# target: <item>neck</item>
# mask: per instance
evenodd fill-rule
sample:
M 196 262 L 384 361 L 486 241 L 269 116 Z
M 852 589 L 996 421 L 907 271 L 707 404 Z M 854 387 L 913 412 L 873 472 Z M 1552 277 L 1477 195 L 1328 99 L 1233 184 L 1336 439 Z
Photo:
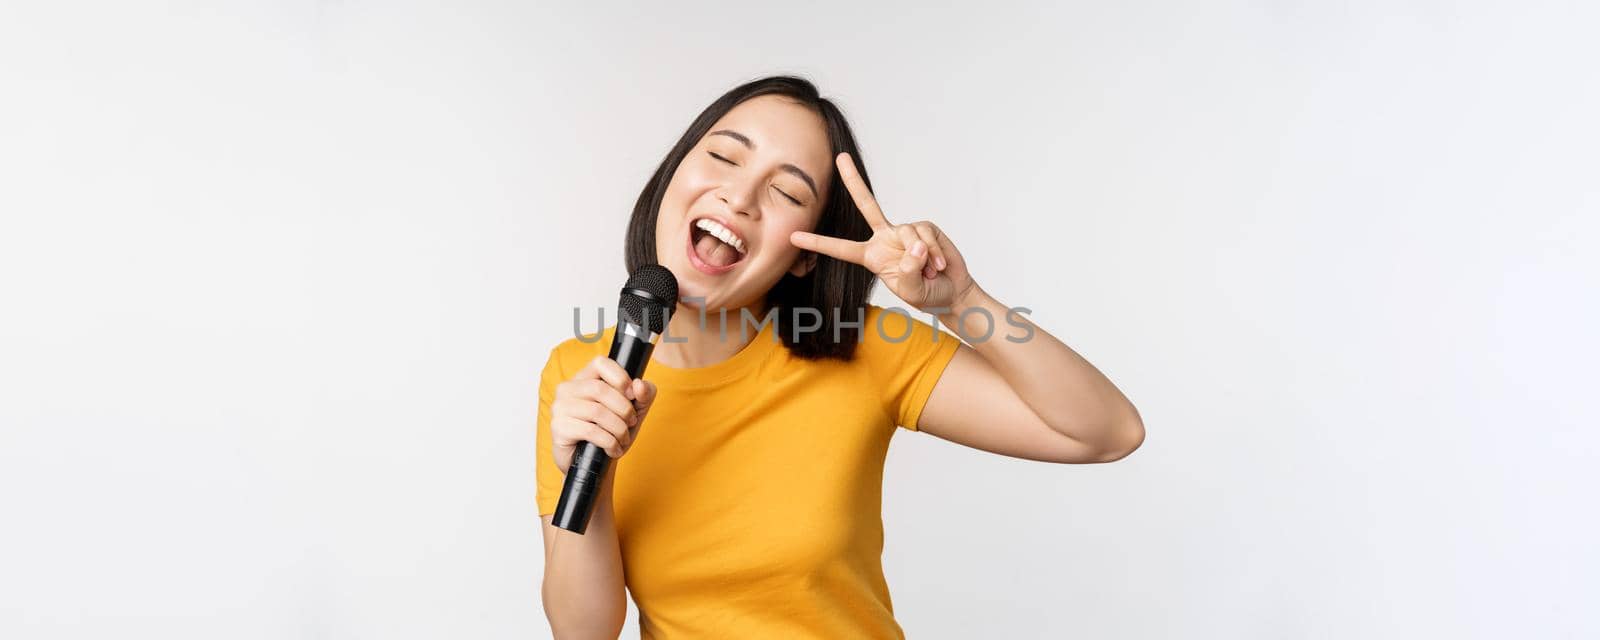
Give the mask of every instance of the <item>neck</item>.
M 665 334 L 657 340 L 652 359 L 674 368 L 696 368 L 714 365 L 730 358 L 746 347 L 758 334 L 754 327 L 748 327 L 741 321 L 746 312 L 758 321 L 763 318 L 766 308 L 763 301 L 743 308 L 728 308 L 724 325 L 721 311 L 705 311 L 703 322 L 700 309 L 680 304 L 670 320 Z

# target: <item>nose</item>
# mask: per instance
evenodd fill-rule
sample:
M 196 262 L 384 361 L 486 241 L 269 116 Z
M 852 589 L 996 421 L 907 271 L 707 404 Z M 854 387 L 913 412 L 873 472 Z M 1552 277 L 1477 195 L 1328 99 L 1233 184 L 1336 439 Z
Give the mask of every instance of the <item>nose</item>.
M 759 180 L 748 179 L 729 183 L 718 191 L 717 197 L 724 202 L 735 215 L 742 215 L 757 221 L 760 217 L 758 199 Z

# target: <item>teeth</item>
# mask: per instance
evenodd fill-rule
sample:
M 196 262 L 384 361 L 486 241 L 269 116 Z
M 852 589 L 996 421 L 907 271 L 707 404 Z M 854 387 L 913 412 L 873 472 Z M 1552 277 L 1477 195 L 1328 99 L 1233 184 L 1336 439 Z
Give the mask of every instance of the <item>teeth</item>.
M 746 249 L 742 240 L 729 229 L 716 221 L 708 218 L 702 218 L 697 221 L 695 226 L 707 232 L 727 244 L 735 248 L 741 255 L 746 253 Z

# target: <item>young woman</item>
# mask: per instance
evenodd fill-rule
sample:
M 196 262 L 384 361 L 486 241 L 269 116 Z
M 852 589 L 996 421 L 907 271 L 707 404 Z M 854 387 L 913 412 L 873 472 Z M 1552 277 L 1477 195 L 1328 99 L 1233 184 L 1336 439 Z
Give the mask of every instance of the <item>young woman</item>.
M 932 223 L 893 221 L 875 201 L 850 129 L 838 109 L 805 80 L 777 76 L 739 86 L 708 106 L 668 154 L 637 200 L 626 238 L 627 267 L 660 263 L 679 280 L 681 302 L 642 379 L 632 380 L 606 356 L 614 327 L 592 342 L 571 338 L 554 349 L 542 374 L 537 437 L 537 501 L 544 523 L 544 609 L 557 638 L 617 637 L 625 620 L 625 585 L 636 601 L 645 638 L 900 638 L 882 571 L 881 477 L 888 442 L 898 426 L 1006 456 L 1060 463 L 1109 462 L 1126 456 L 1142 443 L 1144 429 L 1136 409 L 1113 384 L 1072 349 L 993 298 L 977 283 L 954 242 Z M 551 519 L 575 445 L 593 441 L 613 458 L 585 535 L 555 528 Z M 970 346 L 903 311 L 893 312 L 866 303 L 874 279 L 929 318 L 969 336 Z

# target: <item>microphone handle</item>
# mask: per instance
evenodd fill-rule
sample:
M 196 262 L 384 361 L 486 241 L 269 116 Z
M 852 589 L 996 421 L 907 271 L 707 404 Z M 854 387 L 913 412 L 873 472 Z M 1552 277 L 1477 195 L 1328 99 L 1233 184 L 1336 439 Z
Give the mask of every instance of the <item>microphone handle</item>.
M 594 508 L 594 500 L 612 459 L 605 453 L 604 449 L 587 441 L 581 441 L 576 446 L 553 518 L 553 525 L 582 535 L 585 531 Z M 619 324 L 615 333 L 609 356 L 625 370 L 631 379 L 641 378 L 654 347 L 646 331 L 640 331 L 644 336 L 623 331 L 626 325 Z

